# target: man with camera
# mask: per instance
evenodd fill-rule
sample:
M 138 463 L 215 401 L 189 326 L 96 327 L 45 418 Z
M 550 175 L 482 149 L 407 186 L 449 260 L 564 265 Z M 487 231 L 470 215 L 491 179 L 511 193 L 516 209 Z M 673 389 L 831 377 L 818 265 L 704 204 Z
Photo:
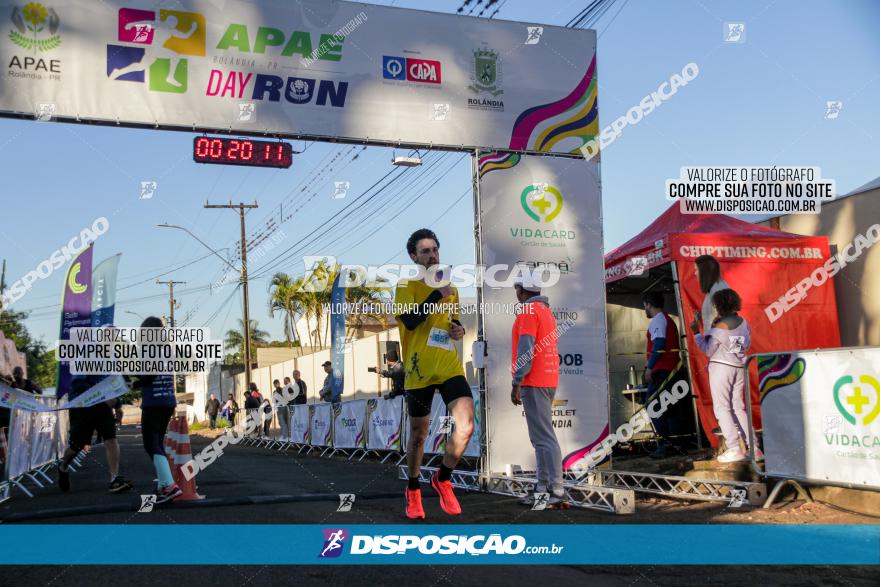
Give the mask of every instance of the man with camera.
M 394 353 L 387 354 L 387 369 L 378 372 L 381 376 L 392 380 L 392 388 L 390 393 L 383 397 L 387 400 L 392 399 L 405 393 L 404 383 L 405 375 L 403 364 Z M 378 367 L 370 367 L 367 371 L 375 373 L 378 371 Z

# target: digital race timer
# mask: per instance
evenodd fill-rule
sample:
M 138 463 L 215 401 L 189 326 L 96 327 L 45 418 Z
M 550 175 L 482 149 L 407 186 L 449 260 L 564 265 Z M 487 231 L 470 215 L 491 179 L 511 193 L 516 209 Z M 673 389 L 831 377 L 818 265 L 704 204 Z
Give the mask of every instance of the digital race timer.
M 198 163 L 205 163 L 283 168 L 289 168 L 292 163 L 292 147 L 290 143 L 275 141 L 266 141 L 236 138 L 225 138 L 201 136 L 194 139 L 193 160 Z

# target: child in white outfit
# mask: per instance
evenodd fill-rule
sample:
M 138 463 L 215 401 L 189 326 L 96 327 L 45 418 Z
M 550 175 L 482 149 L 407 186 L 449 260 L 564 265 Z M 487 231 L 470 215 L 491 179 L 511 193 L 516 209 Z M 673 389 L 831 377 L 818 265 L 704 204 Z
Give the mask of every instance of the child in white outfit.
M 709 358 L 709 379 L 714 412 L 724 437 L 727 450 L 718 457 L 719 462 L 725 463 L 741 461 L 746 458 L 739 441 L 749 447 L 748 420 L 744 402 L 745 379 L 747 375 L 744 367 L 748 350 L 751 344 L 751 332 L 747 321 L 737 314 L 741 307 L 741 298 L 733 289 L 724 289 L 716 292 L 711 298 L 717 314 L 710 330 L 704 334 L 700 334 L 700 320 L 696 318 L 691 325 L 698 346 Z M 756 459 L 761 460 L 762 456 L 756 446 Z

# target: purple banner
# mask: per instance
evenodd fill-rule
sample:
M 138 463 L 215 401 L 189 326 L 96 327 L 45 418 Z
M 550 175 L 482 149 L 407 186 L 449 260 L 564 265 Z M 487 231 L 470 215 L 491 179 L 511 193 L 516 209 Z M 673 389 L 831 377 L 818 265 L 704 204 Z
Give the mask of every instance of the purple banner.
M 65 278 L 62 299 L 62 313 L 60 335 L 60 340 L 69 340 L 70 329 L 76 327 L 91 327 L 92 281 L 92 269 L 93 245 L 84 250 L 72 261 Z M 59 363 L 58 379 L 56 389 L 56 395 L 60 399 L 71 391 L 71 376 L 68 363 Z

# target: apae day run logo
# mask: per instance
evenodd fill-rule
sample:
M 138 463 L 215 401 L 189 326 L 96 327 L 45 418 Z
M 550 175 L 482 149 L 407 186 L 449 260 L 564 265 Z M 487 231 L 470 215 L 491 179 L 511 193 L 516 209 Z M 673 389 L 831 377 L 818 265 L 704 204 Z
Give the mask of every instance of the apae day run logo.
M 558 188 L 547 183 L 533 183 L 524 188 L 520 196 L 520 204 L 525 214 L 532 220 L 540 224 L 550 224 L 559 217 L 563 207 L 563 196 Z M 531 226 L 525 227 L 510 227 L 511 238 L 520 239 L 521 246 L 564 247 L 566 241 L 572 241 L 577 237 L 574 230 L 554 228 L 535 228 Z
M 468 107 L 476 109 L 503 111 L 504 107 L 503 100 L 493 99 L 503 94 L 501 68 L 499 56 L 496 51 L 484 47 L 474 51 L 474 68 L 472 74 L 472 84 L 468 88 L 478 96 L 474 98 L 468 98 Z M 481 97 L 482 94 L 488 94 L 490 98 Z
M 175 93 L 186 93 L 188 86 L 188 59 L 180 56 L 206 56 L 206 21 L 203 14 L 176 10 L 161 9 L 157 12 L 150 10 L 120 8 L 118 14 L 118 25 L 117 40 L 126 45 L 107 45 L 107 76 L 112 80 L 144 83 L 148 75 L 148 88 L 152 91 Z
M 864 374 L 855 378 L 850 375 L 844 375 L 835 382 L 833 389 L 833 396 L 836 407 L 846 421 L 853 425 L 860 425 L 867 426 L 876 419 L 880 411 L 880 382 L 871 375 Z M 849 392 L 841 399 L 845 391 Z
M 27 50 L 37 52 L 49 51 L 58 47 L 61 43 L 61 39 L 57 31 L 61 20 L 54 8 L 48 8 L 37 2 L 29 2 L 23 8 L 13 7 L 11 19 L 15 29 L 10 30 L 9 37 L 13 43 Z

